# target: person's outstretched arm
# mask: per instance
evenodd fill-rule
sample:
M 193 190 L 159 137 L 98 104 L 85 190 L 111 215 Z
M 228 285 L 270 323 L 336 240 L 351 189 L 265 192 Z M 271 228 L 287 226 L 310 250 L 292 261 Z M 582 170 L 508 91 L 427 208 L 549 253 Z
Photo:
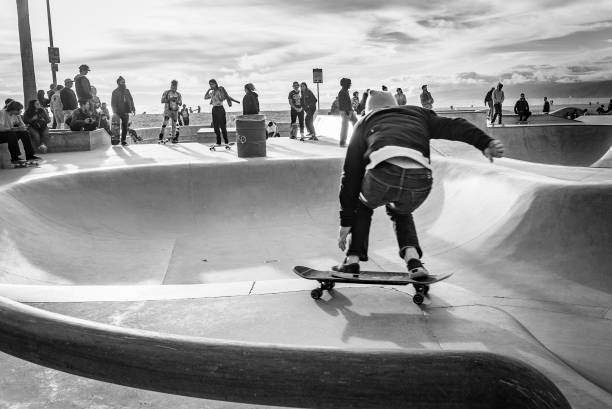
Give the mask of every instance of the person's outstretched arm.
M 503 157 L 504 151 L 503 145 L 500 141 L 492 139 L 482 130 L 463 118 L 454 118 L 440 117 L 432 113 L 430 119 L 431 139 L 445 139 L 467 143 L 477 148 L 492 162 L 494 158 L 498 158 Z

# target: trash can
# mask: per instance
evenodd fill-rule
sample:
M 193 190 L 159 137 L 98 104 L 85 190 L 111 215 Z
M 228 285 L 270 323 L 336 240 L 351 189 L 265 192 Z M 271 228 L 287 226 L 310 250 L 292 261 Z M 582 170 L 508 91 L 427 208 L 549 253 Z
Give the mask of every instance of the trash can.
M 253 157 L 266 157 L 266 133 L 265 126 L 266 124 L 264 115 L 255 114 L 253 115 L 243 115 L 236 117 L 236 141 L 238 157 L 244 158 Z

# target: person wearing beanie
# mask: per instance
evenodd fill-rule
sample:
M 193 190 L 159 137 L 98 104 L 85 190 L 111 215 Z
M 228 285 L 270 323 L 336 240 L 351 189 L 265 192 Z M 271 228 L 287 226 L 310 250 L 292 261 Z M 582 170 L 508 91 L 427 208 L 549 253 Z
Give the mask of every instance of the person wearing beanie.
M 340 140 L 339 144 L 341 147 L 345 147 L 348 133 L 348 122 L 350 121 L 354 126 L 357 121 L 357 118 L 352 106 L 351 98 L 348 90 L 349 90 L 352 84 L 351 80 L 348 78 L 342 78 L 340 81 L 341 89 L 338 94 L 338 101 L 339 109 L 342 121 L 340 133 Z
M 126 147 L 127 143 L 126 138 L 128 131 L 129 115 L 136 112 L 133 98 L 130 92 L 127 88 L 125 79 L 120 75 L 117 79 L 117 88 L 112 92 L 111 101 L 111 108 L 113 112 L 113 119 L 111 122 L 119 123 L 121 128 L 121 144 Z
M 461 118 L 454 119 L 437 116 L 434 111 L 416 106 L 399 106 L 391 92 L 370 91 L 366 104 L 366 114 L 356 125 L 346 153 L 341 180 L 340 195 L 340 227 L 338 237 L 338 247 L 347 253 L 342 263 L 332 268 L 337 276 L 347 278 L 358 276 L 360 272 L 359 261 L 368 261 L 368 241 L 373 210 L 384 205 L 394 225 L 400 256 L 407 266 L 407 278 L 422 278 L 430 275 L 421 262 L 423 251 L 419 243 L 412 214 L 426 199 L 432 187 L 432 171 L 430 157 L 430 139 L 445 139 L 468 143 L 480 150 L 491 162 L 494 158 L 503 156 L 504 148 L 500 142 L 491 138 L 476 126 Z

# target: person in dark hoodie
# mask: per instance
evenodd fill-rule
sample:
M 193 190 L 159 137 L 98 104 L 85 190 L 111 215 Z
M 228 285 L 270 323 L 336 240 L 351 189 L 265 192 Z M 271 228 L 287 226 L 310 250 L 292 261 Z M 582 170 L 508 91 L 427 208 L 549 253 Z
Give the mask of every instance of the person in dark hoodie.
M 412 214 L 426 199 L 432 187 L 432 173 L 430 161 L 430 139 L 445 139 L 464 142 L 475 146 L 490 160 L 503 155 L 503 144 L 491 138 L 483 131 L 465 119 L 440 117 L 432 110 L 414 106 L 399 106 L 390 92 L 370 91 L 366 107 L 366 114 L 356 125 L 348 147 L 344 163 L 339 197 L 340 201 L 340 226 L 338 244 L 341 250 L 347 250 L 344 262 L 332 268 L 340 277 L 359 275 L 359 261 L 368 261 L 368 240 L 373 210 L 384 205 L 393 223 L 399 247 L 399 256 L 406 262 L 408 279 L 430 276 L 421 261 L 423 253 L 419 243 Z M 348 234 L 352 236 L 347 248 Z
M 301 104 L 306 114 L 305 117 L 305 125 L 308 132 L 309 140 L 317 141 L 318 139 L 316 136 L 316 131 L 314 127 L 314 117 L 317 110 L 317 99 L 312 91 L 308 87 L 306 82 L 302 82 L 300 85 L 301 97 Z M 302 136 L 301 140 L 304 140 L 304 137 Z
M 528 102 L 526 101 L 524 93 L 520 93 L 520 97 L 515 104 L 514 109 L 515 115 L 516 113 L 519 117 L 518 121 L 520 122 L 527 121 L 527 120 L 531 115 Z
M 136 112 L 133 98 L 130 92 L 127 88 L 125 79 L 121 76 L 119 76 L 116 81 L 118 86 L 112 93 L 111 100 L 111 107 L 114 114 L 119 118 L 121 129 L 121 143 L 123 146 L 127 145 L 126 137 L 128 133 L 129 115 Z
M 90 82 L 86 76 L 90 70 L 89 65 L 84 64 L 79 67 L 79 74 L 74 78 L 75 86 L 76 93 L 78 101 L 81 106 L 88 102 L 92 100 L 93 96 L 91 92 L 91 86 Z M 92 109 L 94 107 L 89 107 Z
M 490 121 L 493 115 L 493 100 L 492 96 L 493 92 L 495 89 L 495 87 L 492 87 L 487 93 L 485 96 L 484 101 L 485 106 L 488 106 L 489 110 L 488 111 L 487 119 Z
M 340 81 L 341 89 L 338 94 L 338 104 L 341 117 L 341 125 L 339 146 L 346 147 L 346 142 L 348 131 L 348 126 L 349 120 L 353 125 L 357 122 L 357 118 L 353 110 L 350 96 L 348 91 L 352 84 L 351 79 L 347 78 L 342 78 Z
M 255 91 L 255 87 L 252 83 L 248 83 L 244 85 L 245 94 L 242 101 L 243 109 L 243 115 L 259 114 L 260 110 L 259 104 L 258 95 Z
M 70 120 L 69 126 L 72 131 L 94 131 L 97 127 L 98 121 L 92 113 L 89 100 L 87 101 L 72 113 Z

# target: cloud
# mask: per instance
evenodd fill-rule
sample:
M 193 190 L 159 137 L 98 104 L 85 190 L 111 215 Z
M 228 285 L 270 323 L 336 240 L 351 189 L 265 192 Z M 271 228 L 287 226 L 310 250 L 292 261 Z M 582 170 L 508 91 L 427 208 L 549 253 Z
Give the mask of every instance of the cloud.
M 447 16 L 443 17 L 432 17 L 428 19 L 418 20 L 416 23 L 424 27 L 432 29 L 454 29 L 475 28 L 487 24 L 486 21 L 481 20 L 467 19 L 457 16 Z

